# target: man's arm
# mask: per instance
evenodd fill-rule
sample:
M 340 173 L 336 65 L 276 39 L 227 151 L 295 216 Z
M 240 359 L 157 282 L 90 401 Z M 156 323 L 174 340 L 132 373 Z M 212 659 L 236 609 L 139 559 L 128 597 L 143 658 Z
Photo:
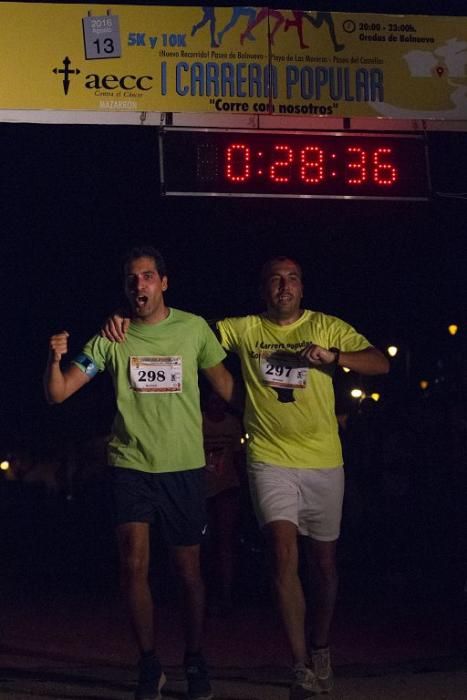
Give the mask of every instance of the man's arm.
M 49 342 L 49 354 L 43 380 L 46 399 L 51 404 L 61 403 L 90 381 L 91 377 L 74 365 L 70 366 L 67 370 L 63 371 L 60 364 L 62 356 L 68 352 L 68 341 L 69 333 L 66 331 L 52 336 Z
M 213 367 L 201 369 L 202 371 L 210 383 L 214 391 L 229 404 L 233 405 L 238 403 L 237 391 L 234 379 L 232 375 L 221 362 Z M 235 405 L 236 409 L 240 406 Z
M 106 319 L 103 326 L 100 330 L 100 335 L 112 342 L 122 342 L 125 340 L 127 331 L 130 323 L 130 318 L 123 315 L 123 310 L 119 310 Z
M 351 370 L 359 374 L 368 375 L 372 375 L 385 374 L 389 372 L 390 365 L 388 360 L 383 353 L 376 348 L 370 347 L 363 350 L 350 352 L 341 352 L 336 349 L 327 349 L 317 345 L 311 344 L 304 349 L 301 353 L 307 358 L 311 365 L 317 367 L 335 364 L 342 367 L 346 367 Z
M 338 366 L 345 367 L 357 373 L 365 375 L 371 375 L 388 374 L 390 367 L 389 361 L 381 351 L 374 347 L 370 347 L 363 350 L 351 352 L 343 352 L 339 353 L 338 362 Z

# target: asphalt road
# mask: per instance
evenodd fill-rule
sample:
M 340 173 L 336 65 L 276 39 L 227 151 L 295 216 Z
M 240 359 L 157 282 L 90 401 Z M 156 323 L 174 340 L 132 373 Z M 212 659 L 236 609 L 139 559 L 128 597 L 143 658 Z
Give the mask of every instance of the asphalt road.
M 442 591 L 439 581 L 421 591 L 420 584 L 408 579 L 375 579 L 367 588 L 344 576 L 334 630 L 333 656 L 337 683 L 328 700 L 465 700 L 467 693 L 466 631 L 465 618 L 466 601 L 464 592 Z M 0 698 L 7 700 L 95 700 L 100 699 L 129 700 L 133 697 L 135 652 L 121 601 L 115 591 L 91 593 L 87 590 L 59 591 L 51 589 L 46 592 L 30 582 L 9 592 L 0 599 Z M 242 601 L 229 617 L 208 617 L 206 627 L 205 652 L 210 665 L 216 700 L 287 700 L 289 683 L 288 654 L 283 635 L 272 605 L 266 593 L 262 600 Z M 184 696 L 184 682 L 180 665 L 183 648 L 180 620 L 176 600 L 165 599 L 159 617 L 160 656 L 168 678 L 163 697 L 181 700 Z

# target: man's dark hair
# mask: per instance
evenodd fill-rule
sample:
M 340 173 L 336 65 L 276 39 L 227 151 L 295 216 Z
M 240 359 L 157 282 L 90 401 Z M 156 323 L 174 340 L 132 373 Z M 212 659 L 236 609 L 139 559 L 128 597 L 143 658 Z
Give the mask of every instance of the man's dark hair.
M 262 267 L 261 272 L 261 285 L 264 285 L 267 280 L 270 270 L 273 264 L 277 263 L 281 263 L 285 261 L 289 261 L 295 264 L 300 274 L 300 278 L 303 282 L 303 277 L 302 268 L 300 264 L 292 257 L 284 255 L 285 256 L 275 256 L 267 260 Z
M 144 257 L 153 258 L 157 270 L 161 278 L 167 275 L 167 269 L 165 261 L 160 251 L 151 245 L 139 245 L 141 246 L 136 246 L 129 250 L 125 256 L 123 262 L 123 269 L 126 271 L 130 263 L 139 258 Z

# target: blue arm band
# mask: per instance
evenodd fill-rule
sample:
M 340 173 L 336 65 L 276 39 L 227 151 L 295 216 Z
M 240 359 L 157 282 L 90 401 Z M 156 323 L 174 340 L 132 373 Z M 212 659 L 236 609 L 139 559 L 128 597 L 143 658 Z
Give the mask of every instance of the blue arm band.
M 92 360 L 84 354 L 82 352 L 74 358 L 73 362 L 79 365 L 84 371 L 86 375 L 92 378 L 98 374 L 98 369 Z

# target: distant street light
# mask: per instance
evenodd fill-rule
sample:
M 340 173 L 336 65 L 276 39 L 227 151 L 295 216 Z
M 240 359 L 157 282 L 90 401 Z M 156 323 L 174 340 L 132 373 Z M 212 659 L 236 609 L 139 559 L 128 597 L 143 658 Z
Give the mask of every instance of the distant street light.
M 386 348 L 386 352 L 391 359 L 398 358 L 394 363 L 395 368 L 397 366 L 399 372 L 404 371 L 407 383 L 411 376 L 411 351 L 409 347 L 405 344 L 401 347 L 392 344 Z
M 358 388 L 354 388 L 349 392 L 353 399 L 358 399 L 359 406 L 363 401 L 367 399 L 371 399 L 372 401 L 377 402 L 380 400 L 381 396 L 379 392 L 373 392 L 370 394 L 366 394 L 362 389 Z
M 0 470 L 5 471 L 6 471 L 9 469 L 10 465 L 9 461 L 7 460 L 5 460 L 0 462 Z
M 457 333 L 459 329 L 457 324 L 450 324 L 448 327 L 448 331 L 451 336 L 455 336 Z
M 420 388 L 425 391 L 428 387 L 429 386 L 429 382 L 426 380 L 421 380 L 419 383 Z

